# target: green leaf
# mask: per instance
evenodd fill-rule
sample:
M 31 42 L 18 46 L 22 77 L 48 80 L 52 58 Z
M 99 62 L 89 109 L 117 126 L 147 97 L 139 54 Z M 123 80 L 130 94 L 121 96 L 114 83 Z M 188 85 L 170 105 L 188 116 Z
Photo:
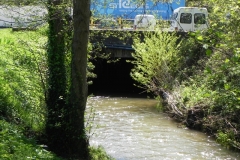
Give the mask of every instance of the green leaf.
M 209 49 L 206 50 L 206 55 L 209 56 L 212 54 L 212 51 Z
M 202 96 L 206 98 L 211 96 L 211 94 L 207 93 L 206 93 Z
M 230 89 L 230 85 L 228 84 L 224 84 L 224 88 L 225 90 L 229 90 Z
M 229 59 L 225 59 L 225 63 L 228 63 L 230 60 Z
M 194 37 L 196 34 L 195 32 L 189 32 L 189 35 Z
M 231 92 L 235 97 L 237 94 L 235 92 L 231 91 Z
M 211 68 L 208 66 L 206 68 L 207 73 L 210 73 L 211 75 L 212 71 Z
M 203 35 L 202 37 L 201 35 L 197 37 L 197 40 L 202 41 L 203 39 Z

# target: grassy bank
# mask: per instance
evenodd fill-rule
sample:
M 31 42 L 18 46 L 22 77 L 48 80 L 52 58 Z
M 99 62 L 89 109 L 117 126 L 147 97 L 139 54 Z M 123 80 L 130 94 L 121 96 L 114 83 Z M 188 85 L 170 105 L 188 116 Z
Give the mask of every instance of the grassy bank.
M 171 117 L 179 121 L 190 128 L 203 131 L 216 138 L 217 141 L 228 148 L 240 149 L 240 120 L 239 116 L 240 110 L 240 53 L 238 47 L 232 47 L 232 43 L 238 45 L 238 41 L 234 41 L 227 36 L 225 40 L 215 32 L 216 30 L 209 29 L 208 31 L 191 33 L 178 37 L 177 34 L 171 34 L 159 31 L 151 34 L 145 34 L 144 43 L 137 39 L 134 40 L 134 47 L 136 51 L 133 55 L 135 59 L 131 62 L 136 66 L 132 70 L 131 75 L 139 84 L 139 86 L 154 94 L 159 100 L 163 101 L 164 105 L 163 110 L 169 113 Z
M 0 48 L 1 52 L 0 67 L 0 159 L 12 160 L 19 159 L 17 160 L 34 159 L 50 159 L 57 160 L 62 158 L 47 150 L 47 146 L 43 144 L 40 140 L 44 137 L 46 116 L 47 112 L 45 103 L 46 85 L 46 76 L 47 70 L 46 55 L 47 33 L 47 28 L 42 28 L 36 31 L 24 31 L 14 32 L 10 29 L 0 29 Z M 108 156 L 102 147 L 95 148 L 90 146 L 90 154 L 92 160 L 106 160 L 113 159 L 112 157 Z
M 46 113 L 44 99 L 44 85 L 45 77 L 44 73 L 46 69 L 45 47 L 47 39 L 43 29 L 36 32 L 13 32 L 9 29 L 1 29 L 0 32 L 1 36 L 0 41 L 1 56 L 0 63 L 0 106 L 0 159 L 59 159 L 54 154 L 49 152 L 40 145 L 37 142 L 35 138 L 44 132 L 45 116 Z
M 60 158 L 45 149 L 43 145 L 37 144 L 36 139 L 26 136 L 27 132 L 25 132 L 24 128 L 22 128 L 14 124 L 7 122 L 3 120 L 0 120 L 0 159 L 5 160 L 11 160 L 18 159 L 16 160 L 35 159 L 52 159 L 56 160 L 60 159 Z
M 165 104 L 163 108 L 166 111 L 174 118 L 181 122 L 190 128 L 201 130 L 216 138 L 216 141 L 228 148 L 234 149 L 239 151 L 240 147 L 240 120 L 239 116 L 240 112 L 240 44 L 239 42 L 240 38 L 239 33 L 240 19 L 237 13 L 240 5 L 238 1 L 232 1 L 223 5 L 223 1 L 219 0 L 204 0 L 196 1 L 187 1 L 190 7 L 195 6 L 207 8 L 209 13 L 208 19 L 205 20 L 209 28 L 204 31 L 198 31 L 187 34 L 183 37 L 178 37 L 172 33 L 172 35 L 159 32 L 154 35 L 145 35 L 144 43 L 139 40 L 135 40 L 134 45 L 136 52 L 133 56 L 137 59 L 132 62 L 136 67 L 132 70 L 131 76 L 140 84 L 139 86 L 151 92 Z M 180 43 L 175 39 L 181 39 Z
M 198 69 L 194 69 L 195 74 L 190 77 L 179 86 L 174 92 L 178 91 L 181 96 L 181 99 L 179 99 L 178 103 L 184 105 L 188 110 L 184 112 L 185 114 L 185 124 L 191 128 L 199 129 L 215 137 L 217 141 L 228 148 L 240 149 L 240 120 L 239 116 L 240 110 L 240 63 L 240 56 L 239 52 L 233 51 L 238 49 L 236 47 L 234 50 L 230 49 L 223 52 L 221 47 L 208 50 L 203 51 L 206 55 L 206 56 L 197 60 L 197 65 L 194 66 Z M 202 41 L 199 43 L 203 43 Z
M 45 51 L 46 37 L 40 32 L 20 32 L 12 33 L 10 29 L 2 29 L 0 32 L 1 36 L 0 41 L 1 56 L 0 65 L 0 72 L 1 76 L 0 83 L 0 101 L 1 99 L 0 112 L 1 118 L 22 125 L 26 126 L 36 131 L 42 130 L 44 123 L 44 117 L 46 113 L 44 103 L 44 83 L 45 79 L 39 77 L 44 77 L 44 71 L 46 70 L 45 61 Z

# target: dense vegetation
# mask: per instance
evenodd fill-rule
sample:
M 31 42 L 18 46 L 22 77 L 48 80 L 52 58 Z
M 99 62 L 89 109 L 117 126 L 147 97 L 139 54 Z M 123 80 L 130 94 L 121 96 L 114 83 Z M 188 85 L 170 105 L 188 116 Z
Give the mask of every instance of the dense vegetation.
M 188 1 L 189 6 L 207 7 L 209 11 L 209 29 L 205 31 L 187 34 L 186 37 L 180 36 L 181 41 L 176 41 L 177 35 L 172 33 L 172 35 L 160 32 L 146 35 L 144 43 L 136 39 L 134 46 L 137 52 L 134 55 L 137 61 L 133 61 L 135 67 L 132 71 L 132 77 L 140 83 L 142 87 L 151 92 L 154 92 L 156 96 L 161 97 L 165 105 L 164 109 L 168 111 L 172 117 L 178 119 L 190 128 L 198 129 L 208 133 L 214 136 L 218 142 L 229 148 L 240 149 L 240 117 L 239 119 L 240 108 L 240 49 L 239 37 L 240 27 L 239 29 L 240 19 L 238 15 L 240 5 L 239 1 L 235 0 L 226 2 L 221 0 L 213 0 L 209 1 Z M 173 38 L 173 42 L 168 40 Z M 159 43 L 156 39 L 160 39 Z
M 158 31 L 154 34 L 148 33 L 145 37 L 145 42 L 135 41 L 134 46 L 136 50 L 135 59 L 133 62 L 136 66 L 133 70 L 132 75 L 134 79 L 140 83 L 140 86 L 153 93 L 158 97 L 166 104 L 163 109 L 169 112 L 172 117 L 178 119 L 191 128 L 200 129 L 214 136 L 218 142 L 228 147 L 240 149 L 240 121 L 239 117 L 240 109 L 240 46 L 239 42 L 240 36 L 239 32 L 240 20 L 238 15 L 240 4 L 237 0 L 230 1 L 216 0 L 209 0 L 211 1 L 188 2 L 188 6 L 206 6 L 210 13 L 210 27 L 207 31 L 187 34 L 187 38 L 182 36 L 181 41 L 177 34 L 168 34 Z M 61 159 L 41 146 L 41 141 L 37 141 L 39 137 L 44 137 L 46 118 L 46 71 L 48 70 L 46 56 L 47 31 L 45 27 L 41 29 L 33 32 L 12 32 L 8 29 L 0 30 L 1 37 L 0 42 L 1 53 L 0 70 L 0 159 L 24 159 L 28 158 L 37 159 Z M 101 148 L 91 148 L 90 151 L 92 159 L 110 159 Z M 28 4 L 30 1 L 25 0 L 24 4 Z
M 0 30 L 1 37 L 0 40 L 1 55 L 0 66 L 0 119 L 0 159 L 19 159 L 19 160 L 28 158 L 31 159 L 52 159 L 56 160 L 61 158 L 48 151 L 44 140 L 46 117 L 46 103 L 45 105 L 46 81 L 47 62 L 46 54 L 47 32 L 47 28 L 44 27 L 36 31 L 13 32 L 9 29 L 4 29 Z M 105 153 L 102 147 L 95 148 L 90 146 L 90 155 L 91 159 L 96 160 L 113 159 Z
M 41 29 L 37 32 L 24 32 L 13 33 L 8 29 L 3 30 L 0 30 L 1 34 L 0 44 L 1 52 L 1 60 L 0 64 L 1 80 L 0 99 L 1 103 L 0 108 L 0 121 L 1 127 L 0 131 L 1 149 L 0 159 L 24 159 L 24 157 L 49 158 L 54 157 L 54 155 L 37 145 L 35 141 L 30 137 L 42 134 L 45 123 L 45 116 L 46 112 L 44 102 L 44 84 L 45 80 L 43 74 L 46 68 L 46 60 L 45 51 L 46 37 Z

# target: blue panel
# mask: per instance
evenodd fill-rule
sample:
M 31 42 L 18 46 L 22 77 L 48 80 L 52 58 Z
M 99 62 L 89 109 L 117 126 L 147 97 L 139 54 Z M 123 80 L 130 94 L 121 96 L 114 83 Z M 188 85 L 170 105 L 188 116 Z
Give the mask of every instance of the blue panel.
M 184 7 L 185 5 L 185 0 L 169 0 L 172 1 L 167 3 L 157 2 L 155 3 L 151 1 L 146 0 L 146 4 L 144 8 L 143 5 L 138 2 L 140 0 L 92 0 L 91 4 L 91 8 L 93 15 L 93 16 L 98 17 L 107 16 L 117 18 L 117 17 L 121 17 L 125 19 L 134 19 L 134 17 L 138 14 L 143 14 L 145 10 L 146 15 L 147 14 L 152 14 L 159 18 L 166 19 L 164 20 L 169 19 L 172 14 L 173 10 L 179 7 Z

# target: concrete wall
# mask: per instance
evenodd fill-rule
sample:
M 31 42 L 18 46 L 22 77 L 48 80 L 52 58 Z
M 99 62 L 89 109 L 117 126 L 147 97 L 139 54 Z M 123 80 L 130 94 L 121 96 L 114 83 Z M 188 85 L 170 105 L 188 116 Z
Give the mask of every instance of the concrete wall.
M 41 25 L 42 23 L 46 22 L 47 9 L 43 7 L 37 6 L 30 6 L 18 7 L 0 6 L 0 26 L 1 28 L 6 27 L 25 27 Z

